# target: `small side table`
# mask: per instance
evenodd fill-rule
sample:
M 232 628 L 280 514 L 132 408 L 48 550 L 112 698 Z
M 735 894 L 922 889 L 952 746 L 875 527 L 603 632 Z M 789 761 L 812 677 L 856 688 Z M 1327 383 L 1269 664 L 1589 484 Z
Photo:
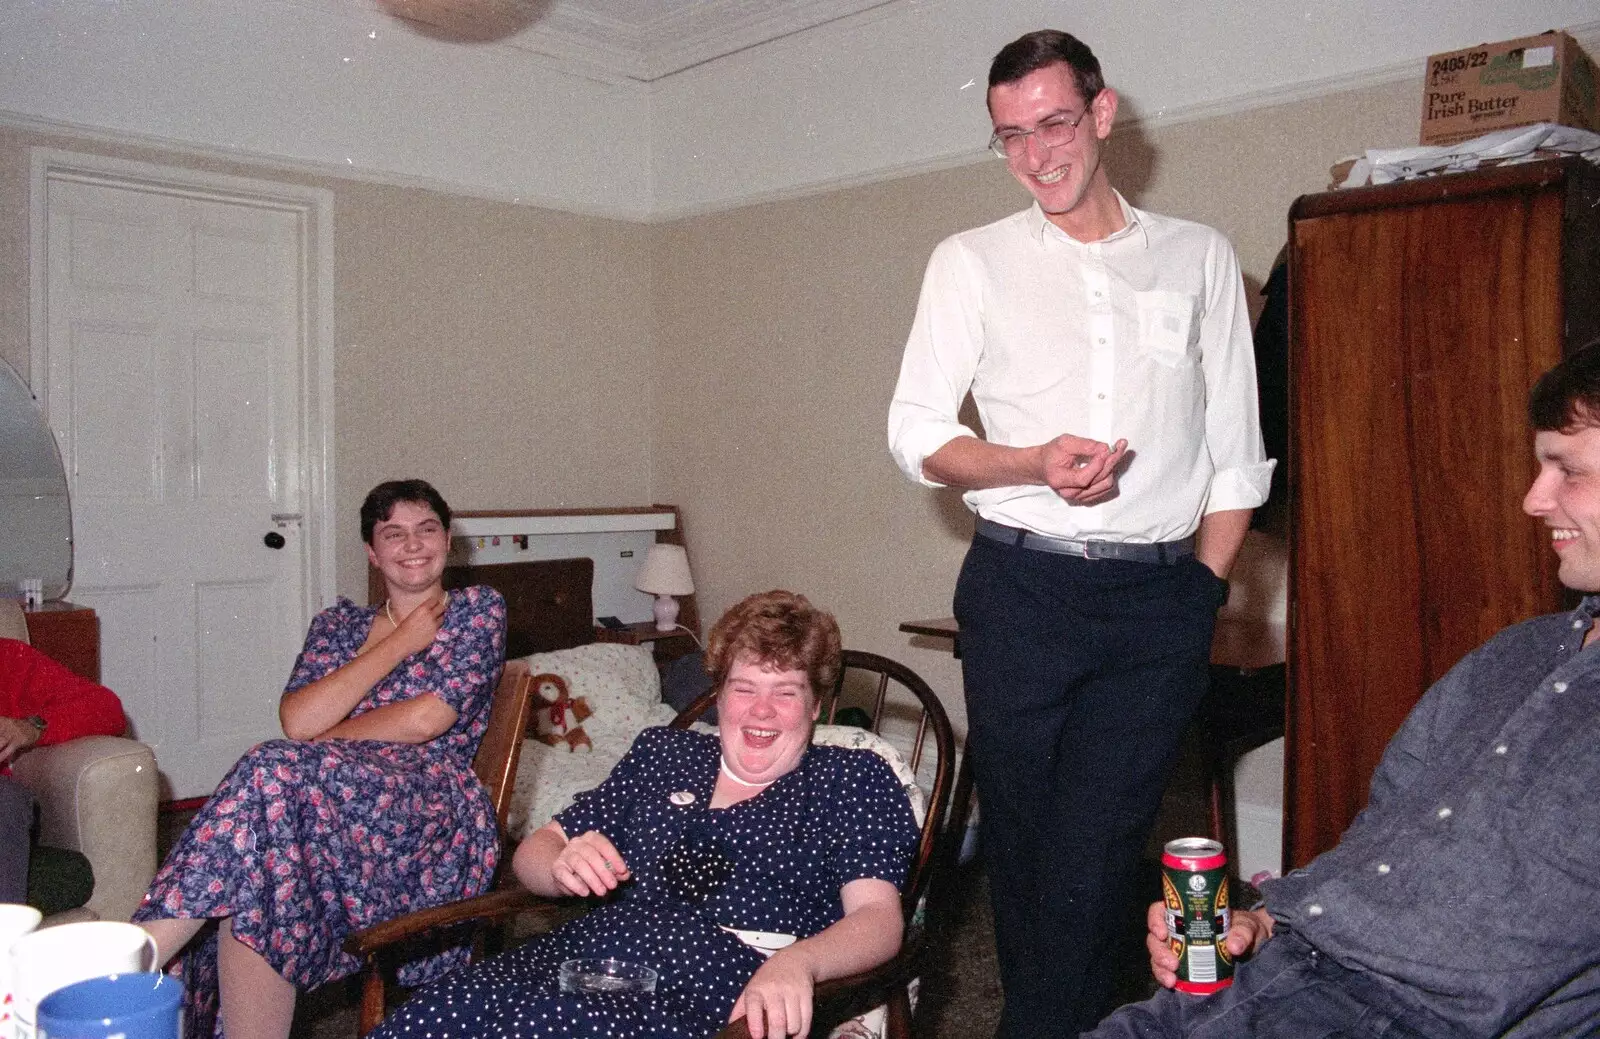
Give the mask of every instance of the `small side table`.
M 650 645 L 658 668 L 663 666 L 699 648 L 693 632 L 681 626 L 671 631 L 662 632 L 657 629 L 654 620 L 628 624 L 621 628 L 595 627 L 595 641 L 633 645 Z
M 924 620 L 903 621 L 898 627 L 901 632 L 933 638 L 947 638 L 952 640 L 955 655 L 959 660 L 959 627 L 954 616 Z
M 30 643 L 36 649 L 80 676 L 95 682 L 100 682 L 100 623 L 94 609 L 55 599 L 24 612 Z

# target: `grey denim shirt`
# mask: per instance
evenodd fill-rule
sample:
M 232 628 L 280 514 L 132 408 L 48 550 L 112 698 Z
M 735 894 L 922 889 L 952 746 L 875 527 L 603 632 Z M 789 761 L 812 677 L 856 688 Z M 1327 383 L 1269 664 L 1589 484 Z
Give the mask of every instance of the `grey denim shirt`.
M 1333 850 L 1261 889 L 1269 913 L 1340 964 L 1383 980 L 1399 1004 L 1423 1009 L 1440 1020 L 1442 1036 L 1600 1036 L 1600 644 L 1582 650 L 1582 639 L 1600 608 L 1600 598 L 1590 596 L 1573 613 L 1545 616 L 1508 628 L 1462 660 L 1427 692 L 1388 746 L 1372 781 L 1369 803 Z

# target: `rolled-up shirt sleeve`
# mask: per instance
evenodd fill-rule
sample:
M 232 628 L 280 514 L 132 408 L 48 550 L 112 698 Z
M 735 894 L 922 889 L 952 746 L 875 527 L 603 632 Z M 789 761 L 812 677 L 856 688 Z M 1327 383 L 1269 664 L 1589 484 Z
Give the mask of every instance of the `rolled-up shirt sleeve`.
M 1206 389 L 1206 443 L 1214 469 L 1204 511 L 1209 513 L 1258 507 L 1267 500 L 1275 461 L 1266 458 L 1260 426 L 1253 344 L 1239 263 L 1231 246 L 1217 235 L 1207 260 L 1208 295 L 1200 345 Z
M 963 248 L 955 239 L 947 239 L 934 250 L 928 265 L 888 417 L 888 443 L 896 463 L 907 476 L 925 487 L 944 487 L 923 474 L 923 461 L 955 437 L 978 435 L 956 418 L 982 354 L 982 325 L 978 289 Z

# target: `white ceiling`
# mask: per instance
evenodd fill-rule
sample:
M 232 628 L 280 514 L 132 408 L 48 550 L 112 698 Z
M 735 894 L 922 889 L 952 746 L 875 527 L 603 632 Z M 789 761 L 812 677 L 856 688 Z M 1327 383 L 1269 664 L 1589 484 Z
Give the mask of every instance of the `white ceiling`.
M 659 221 L 989 160 L 982 83 L 990 58 L 1003 41 L 1063 18 L 1063 0 L 203 0 L 0 0 L 0 127 L 78 133 L 135 146 L 179 149 L 312 174 L 353 177 L 626 220 Z M 1420 79 L 1424 55 L 1565 25 L 1600 54 L 1593 0 L 1372 0 L 1264 5 L 1258 0 L 1128 0 L 1072 7 L 1071 28 L 1092 43 L 1121 95 L 1120 126 L 1157 126 L 1340 93 L 1365 83 Z M 473 43 L 396 16 L 402 6 L 411 14 L 470 15 L 503 23 Z M 1392 139 L 1359 144 L 1392 147 L 1413 143 L 1403 129 Z M 1268 149 L 1233 161 L 1278 162 Z
M 417 30 L 440 38 L 494 42 L 606 78 L 651 82 L 700 64 L 773 40 L 906 0 L 362 0 L 371 6 L 418 24 Z M 325 0 L 336 5 L 352 0 Z

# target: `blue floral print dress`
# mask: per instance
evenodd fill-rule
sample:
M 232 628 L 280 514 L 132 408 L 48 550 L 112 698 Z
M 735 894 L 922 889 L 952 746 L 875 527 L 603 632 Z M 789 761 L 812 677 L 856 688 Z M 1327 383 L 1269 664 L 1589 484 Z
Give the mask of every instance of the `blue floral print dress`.
M 798 765 L 756 796 L 718 810 L 708 808 L 717 780 L 721 745 L 716 735 L 665 728 L 646 729 L 604 782 L 554 818 L 569 836 L 596 829 L 609 837 L 629 866 L 631 879 L 604 905 L 507 953 L 447 976 L 420 992 L 385 1021 L 371 1039 L 703 1039 L 724 1025 L 742 989 L 765 959 L 728 928 L 805 938 L 817 933 L 844 916 L 840 888 L 855 879 L 872 878 L 903 886 L 919 833 L 906 793 L 886 761 L 870 750 L 813 745 Z M 563 960 L 581 957 L 613 957 L 654 967 L 660 975 L 653 995 L 562 993 L 557 974 Z
M 368 692 L 350 716 L 431 692 L 457 711 L 456 723 L 445 733 L 422 745 L 369 740 L 298 741 L 279 738 L 247 751 L 196 815 L 160 869 L 133 920 L 232 917 L 232 933 L 301 991 L 347 975 L 360 965 L 340 948 L 347 934 L 408 912 L 479 894 L 489 887 L 499 856 L 499 843 L 494 810 L 471 765 L 484 731 L 505 648 L 505 604 L 498 592 L 481 586 L 451 592 L 440 629 L 430 647 L 406 659 Z M 365 642 L 378 611 L 342 598 L 314 619 L 285 691 L 298 690 L 351 661 Z M 222 1036 L 218 1005 L 216 928 L 199 936 L 173 968 L 186 985 L 186 1036 Z M 458 948 L 402 967 L 401 981 L 414 986 L 438 976 L 466 958 Z

